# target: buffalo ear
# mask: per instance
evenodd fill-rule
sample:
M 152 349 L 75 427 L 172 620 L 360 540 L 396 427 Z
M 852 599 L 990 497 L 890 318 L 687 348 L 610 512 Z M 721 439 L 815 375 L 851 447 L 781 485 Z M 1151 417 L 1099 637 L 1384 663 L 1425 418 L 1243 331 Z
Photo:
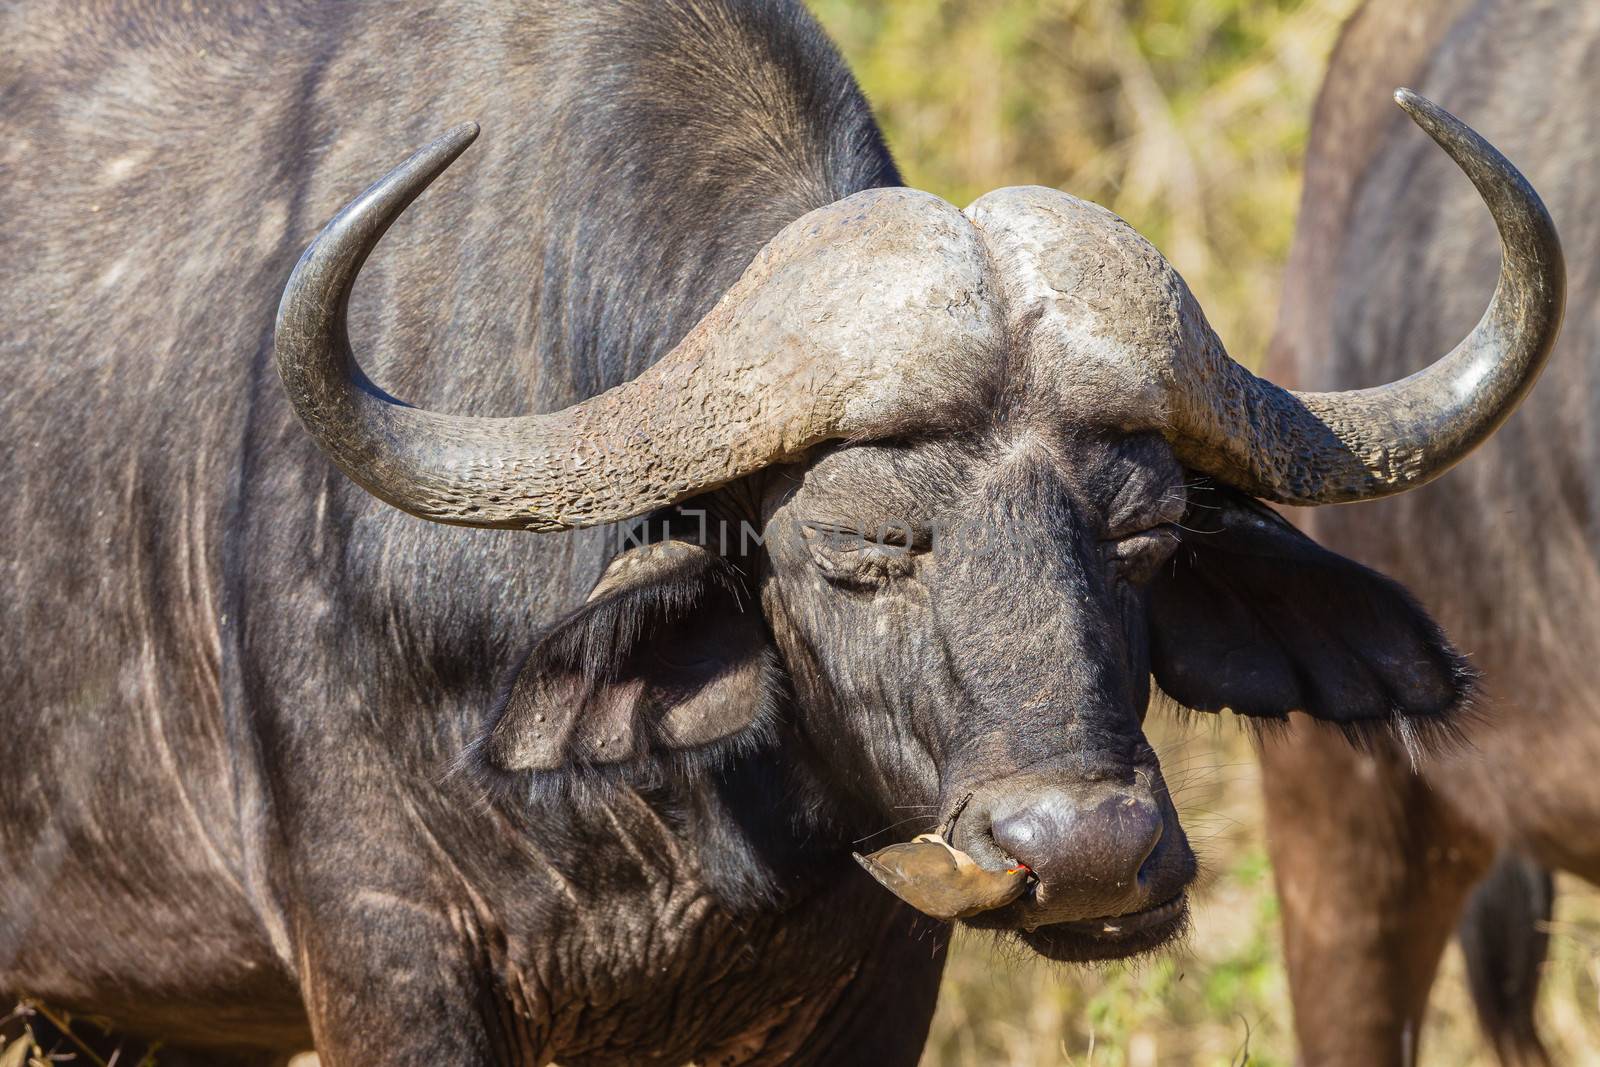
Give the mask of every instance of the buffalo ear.
M 585 604 L 541 635 L 517 673 L 488 740 L 488 761 L 505 771 L 619 767 L 666 755 L 703 752 L 751 733 L 751 727 L 768 716 L 778 688 L 777 668 L 761 614 L 740 575 L 724 560 L 702 547 L 678 540 L 631 549 L 613 560 Z
M 1280 719 L 1295 709 L 1359 734 L 1364 727 L 1450 726 L 1452 714 L 1469 702 L 1475 675 L 1433 620 L 1399 583 L 1319 546 L 1270 509 L 1251 498 L 1221 486 L 1203 484 L 1193 492 L 1180 547 L 1149 588 L 1151 666 L 1159 688 L 1182 705 L 1211 712 L 1227 706 L 1241 715 Z

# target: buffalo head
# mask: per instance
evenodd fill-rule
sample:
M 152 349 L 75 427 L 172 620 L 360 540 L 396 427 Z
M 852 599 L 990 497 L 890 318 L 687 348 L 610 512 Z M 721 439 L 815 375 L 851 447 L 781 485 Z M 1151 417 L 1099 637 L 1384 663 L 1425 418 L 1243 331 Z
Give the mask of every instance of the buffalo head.
M 645 517 L 583 606 L 543 636 L 521 667 L 486 748 L 497 766 L 537 774 L 695 763 L 762 742 L 795 746 L 859 827 L 879 828 L 920 812 L 949 837 L 897 858 L 887 881 L 931 909 L 1011 931 L 1056 959 L 1119 956 L 1157 945 L 1179 928 L 1195 863 L 1142 726 L 1152 679 L 1182 705 L 1273 719 L 1297 710 L 1353 730 L 1447 725 L 1471 679 L 1439 631 L 1398 586 L 1307 541 L 1257 500 L 1312 505 L 1368 499 L 1417 487 L 1453 465 L 1505 419 L 1536 378 L 1559 326 L 1564 275 L 1554 230 L 1535 193 L 1488 143 L 1425 100 L 1401 93 L 1400 102 L 1473 179 L 1501 228 L 1501 283 L 1482 322 L 1456 349 L 1410 379 L 1362 391 L 1304 394 L 1279 389 L 1231 361 L 1181 279 L 1151 246 L 1111 213 L 1048 188 L 1000 189 L 961 211 L 926 193 L 876 188 L 812 212 L 783 229 L 676 348 L 634 380 L 558 413 L 507 419 L 459 418 L 401 405 L 371 385 L 352 361 L 344 322 L 350 284 L 386 227 L 476 136 L 464 127 L 421 150 L 344 210 L 306 252 L 285 291 L 276 333 L 279 365 L 293 405 L 322 448 L 352 479 L 391 504 L 434 522 L 549 531 Z

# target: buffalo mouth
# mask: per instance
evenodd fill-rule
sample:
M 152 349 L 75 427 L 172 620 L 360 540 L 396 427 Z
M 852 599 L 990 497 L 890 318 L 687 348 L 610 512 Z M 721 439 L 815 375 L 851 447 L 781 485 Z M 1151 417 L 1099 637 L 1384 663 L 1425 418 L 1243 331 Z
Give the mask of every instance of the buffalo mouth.
M 1085 962 L 1123 959 L 1155 950 L 1177 939 L 1187 929 L 1189 918 L 1187 894 L 1181 893 L 1169 900 L 1137 912 L 1119 916 L 1058 923 L 1018 932 L 1020 939 L 1046 958 L 1062 962 Z
M 1181 891 L 1166 900 L 1147 908 L 1121 915 L 1059 922 L 1028 929 L 1006 915 L 1010 908 L 977 917 L 968 924 L 981 928 L 1012 932 L 1025 944 L 1046 958 L 1058 962 L 1089 962 L 1119 960 L 1154 951 L 1180 938 L 1188 928 L 1190 913 L 1187 892 Z

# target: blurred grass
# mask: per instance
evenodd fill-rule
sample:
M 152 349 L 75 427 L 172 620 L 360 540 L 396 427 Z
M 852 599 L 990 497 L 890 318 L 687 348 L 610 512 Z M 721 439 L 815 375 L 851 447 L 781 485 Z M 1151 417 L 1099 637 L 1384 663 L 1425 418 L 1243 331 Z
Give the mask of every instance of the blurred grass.
M 808 0 L 855 70 L 885 127 L 908 182 L 962 205 L 996 186 L 1034 183 L 1055 186 L 1112 208 L 1150 238 L 1183 273 L 1237 358 L 1254 363 L 1271 329 L 1280 269 L 1291 239 L 1306 121 L 1328 52 L 1353 0 Z
M 909 183 L 962 205 L 994 187 L 1030 183 L 1055 186 L 1114 209 L 1154 242 L 1183 273 L 1236 359 L 1257 364 L 1272 329 L 1282 268 L 1292 236 L 1307 123 L 1329 50 L 1356 0 L 808 0 L 864 84 Z M 1255 762 L 1247 741 L 1227 721 L 1153 722 L 1151 726 L 1186 824 L 1206 867 L 1187 944 L 1174 954 L 1137 964 L 1085 970 L 1047 964 L 983 935 L 958 935 L 924 1064 L 928 1066 L 1063 1064 L 1126 1067 L 1150 1065 L 1289 1065 L 1294 1053 L 1270 873 L 1264 850 Z M 1540 1015 L 1556 1063 L 1600 1066 L 1600 894 L 1570 878 L 1562 880 Z M 1423 1063 L 1477 1067 L 1495 1062 L 1478 1036 L 1457 949 L 1446 956 L 1421 1044 Z

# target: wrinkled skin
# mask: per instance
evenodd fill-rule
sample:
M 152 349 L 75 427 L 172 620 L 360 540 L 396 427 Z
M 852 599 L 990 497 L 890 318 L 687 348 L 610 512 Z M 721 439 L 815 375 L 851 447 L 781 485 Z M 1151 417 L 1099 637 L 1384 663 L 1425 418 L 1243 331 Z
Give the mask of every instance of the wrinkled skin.
M 827 758 L 881 806 L 888 797 L 942 814 L 971 794 L 954 827 L 954 842 L 993 870 L 1020 861 L 1034 870 L 1040 885 L 1029 898 L 980 920 L 983 925 L 1026 928 L 1029 944 L 1056 958 L 1097 958 L 1146 946 L 1105 944 L 1061 924 L 1132 912 L 1177 898 L 1193 873 L 1193 860 L 1141 725 L 1149 678 L 1142 586 L 1176 548 L 1175 524 L 1185 510 L 1181 471 L 1160 439 L 1133 441 L 1077 440 L 1022 424 L 964 446 L 847 450 L 815 465 L 775 511 L 769 553 L 776 574 L 764 596 L 785 661 L 808 665 L 796 680 L 800 703 L 837 724 L 825 740 Z M 910 527 L 910 547 L 832 547 L 828 538 L 795 532 L 818 521 L 876 531 L 898 519 Z M 897 726 L 894 759 L 863 767 L 862 756 L 884 749 L 870 728 L 885 713 Z M 1151 926 L 1150 946 L 1171 934 L 1183 918 L 1178 910 Z M 1127 819 L 1097 814 L 1102 802 L 1124 807 Z M 1061 664 L 1048 672 L 1018 671 L 1015 664 Z M 1093 826 L 1073 834 L 1079 817 Z
M 1047 928 L 1057 923 L 1119 914 L 1179 895 L 1194 865 L 1141 726 L 1149 675 L 1140 587 L 1177 545 L 1170 524 L 1183 514 L 1181 474 L 1164 445 L 1083 447 L 1014 429 L 977 449 L 924 448 L 893 458 L 876 449 L 853 449 L 818 464 L 776 512 L 777 536 L 770 552 L 780 576 L 765 596 L 786 662 L 803 662 L 806 649 L 824 650 L 798 682 L 800 702 L 852 727 L 833 733 L 829 756 L 876 795 L 947 812 L 972 793 L 954 828 L 954 841 L 985 866 L 1027 863 L 1041 880 L 1034 896 L 985 922 L 1041 929 L 1030 938 L 1042 951 L 1065 958 L 1100 954 Z M 854 515 L 860 529 L 878 530 L 896 515 L 861 513 L 867 478 L 881 485 L 887 459 L 901 484 L 875 502 L 911 519 L 911 551 L 872 547 L 835 550 L 824 537 L 795 536 L 799 524 Z M 1112 796 L 1135 807 L 1125 839 L 1083 840 L 1077 848 L 1061 847 L 1061 827 L 1005 826 L 1006 818 L 1037 807 L 1058 790 L 1062 812 L 1040 810 L 1026 819 L 1070 818 Z M 889 713 L 902 740 L 893 764 L 861 767 L 861 754 L 875 751 L 851 708 Z M 832 634 L 870 634 L 869 656 L 890 670 L 870 673 Z M 1008 662 L 1074 664 L 1076 669 L 1039 673 L 1008 669 Z M 943 517 L 949 527 L 934 534 L 929 527 Z M 783 595 L 794 584 L 808 596 Z
M 669 539 L 619 556 L 588 606 L 546 635 L 524 663 L 488 745 L 488 763 L 503 770 L 536 770 L 553 786 L 574 766 L 620 780 L 659 777 L 661 756 L 725 752 L 762 735 L 773 705 L 793 707 L 791 757 L 804 750 L 838 833 L 868 841 L 882 826 L 947 827 L 953 845 L 992 872 L 1025 865 L 1036 881 L 1021 899 L 970 918 L 974 926 L 1015 931 L 1035 950 L 1062 961 L 1114 958 L 1157 947 L 1182 928 L 1194 860 L 1142 727 L 1152 672 L 1201 708 L 1227 703 L 1265 716 L 1304 706 L 1332 716 L 1368 705 L 1448 709 L 1464 674 L 1431 625 L 1393 584 L 1320 551 L 1266 511 L 1208 483 L 1195 482 L 1193 509 L 1183 470 L 1160 437 L 1064 429 L 1060 416 L 1031 424 L 1026 403 L 968 436 L 844 448 L 760 477 L 761 491 L 720 492 L 656 531 Z M 674 541 L 670 533 L 731 523 L 761 531 L 760 548 L 729 563 L 724 536 Z M 1208 647 L 1190 633 L 1197 612 L 1211 619 Z M 1305 679 L 1302 691 L 1279 692 L 1275 675 Z M 1319 639 L 1339 642 L 1349 663 L 1318 650 Z M 738 606 L 758 592 L 762 618 Z M 1237 580 L 1239 605 L 1224 590 Z
M 406 518 L 345 480 L 297 425 L 270 362 L 273 311 L 296 256 L 326 219 L 441 118 L 476 117 L 493 136 L 393 230 L 362 276 L 350 317 L 374 382 L 426 409 L 482 414 L 556 409 L 632 378 L 680 339 L 785 223 L 898 176 L 850 75 L 798 6 L 653 0 L 593 6 L 519 2 L 401 12 L 362 5 L 173 12 L 3 7 L 7 138 L 0 139 L 0 338 L 9 387 L 0 396 L 0 442 L 14 481 L 0 508 L 0 628 L 18 644 L 0 663 L 4 727 L 17 757 L 0 779 L 0 989 L 103 1016 L 215 1062 L 316 1046 L 324 1064 L 915 1062 L 933 1009 L 946 931 L 913 915 L 853 864 L 851 851 L 949 823 L 956 846 L 990 868 L 1025 862 L 1037 879 L 1025 897 L 977 919 L 1060 959 L 1113 958 L 1154 947 L 1179 929 L 1193 861 L 1141 727 L 1152 676 L 1180 702 L 1277 718 L 1296 707 L 1356 730 L 1448 718 L 1465 692 L 1464 672 L 1436 628 L 1394 584 L 1320 549 L 1227 485 L 1197 484 L 1155 435 L 1127 432 L 1101 372 L 1143 366 L 1130 351 L 1209 338 L 1198 309 L 1156 253 L 1107 213 L 1058 197 L 1100 227 L 1051 252 L 1087 272 L 1112 245 L 1133 265 L 1081 308 L 1050 292 L 985 292 L 1002 334 L 988 350 L 940 353 L 961 373 L 946 418 L 915 436 L 842 446 L 723 486 L 696 507 L 763 533 L 761 545 L 697 544 L 689 508 L 645 523 L 672 543 L 637 549 L 617 527 L 551 537 L 447 529 Z M 909 551 L 819 541 L 815 526 L 863 527 L 906 519 Z
M 1027 942 L 1054 959 L 1107 959 L 1156 946 L 1180 929 L 1194 861 L 1141 726 L 1150 674 L 1144 586 L 1172 556 L 1185 503 L 1181 471 L 1159 438 L 1077 440 L 1007 428 L 971 442 L 851 447 L 768 477 L 760 506 L 765 549 L 740 563 L 759 595 L 771 642 L 794 690 L 760 667 L 736 671 L 735 693 L 707 684 L 666 715 L 744 716 L 775 701 L 794 704 L 796 733 L 823 770 L 827 800 L 850 835 L 874 835 L 882 826 L 932 827 L 954 813 L 953 841 L 987 868 L 1026 864 L 1039 880 L 1026 899 L 977 919 L 981 926 L 1023 930 Z M 554 657 L 535 650 L 498 726 L 490 760 L 511 767 L 547 766 L 557 760 L 535 740 L 568 716 L 580 721 L 559 758 L 563 764 L 601 764 L 674 698 L 657 696 L 641 707 L 609 686 L 577 704 Z M 691 653 L 677 639 L 659 660 L 768 654 L 763 644 L 710 628 Z M 1144 911 L 1165 904 L 1157 913 L 1106 931 L 1103 919 Z M 690 559 L 670 572 L 677 581 L 703 551 L 677 543 L 672 552 Z M 653 583 L 665 580 L 655 567 L 613 565 Z M 1016 671 L 1008 662 L 1063 665 L 1048 671 Z M 623 578 L 601 587 L 611 596 L 631 592 Z M 728 514 L 730 500 L 711 501 L 711 514 Z M 712 730 L 720 740 L 734 734 L 739 723 Z M 858 536 L 885 530 L 889 543 Z
M 1562 233 L 1571 269 L 1568 318 L 1548 373 L 1520 413 L 1456 473 L 1413 494 L 1360 509 L 1307 512 L 1302 525 L 1327 545 L 1399 577 L 1415 591 L 1483 672 L 1482 693 L 1462 725 L 1465 740 L 1419 762 L 1391 743 L 1363 753 L 1297 725 L 1262 751 L 1271 847 L 1283 908 L 1285 946 L 1302 1061 L 1309 1067 L 1432 1063 L 1420 1035 L 1438 960 L 1458 924 L 1485 1036 L 1505 1064 L 1544 1064 L 1533 1013 L 1550 909 L 1550 869 L 1600 880 L 1600 713 L 1594 651 L 1600 641 L 1600 507 L 1596 380 L 1600 343 L 1592 310 L 1600 293 L 1594 149 L 1600 126 L 1593 106 L 1600 21 L 1592 4 L 1441 1 L 1423 4 L 1369 3 L 1353 18 L 1335 54 L 1313 123 L 1301 217 L 1268 374 L 1295 387 L 1335 389 L 1416 370 L 1396 354 L 1452 341 L 1471 327 L 1494 278 L 1493 242 L 1458 176 L 1404 147 L 1406 132 L 1371 95 L 1401 82 L 1460 103 L 1459 114 L 1498 143 L 1540 189 Z

